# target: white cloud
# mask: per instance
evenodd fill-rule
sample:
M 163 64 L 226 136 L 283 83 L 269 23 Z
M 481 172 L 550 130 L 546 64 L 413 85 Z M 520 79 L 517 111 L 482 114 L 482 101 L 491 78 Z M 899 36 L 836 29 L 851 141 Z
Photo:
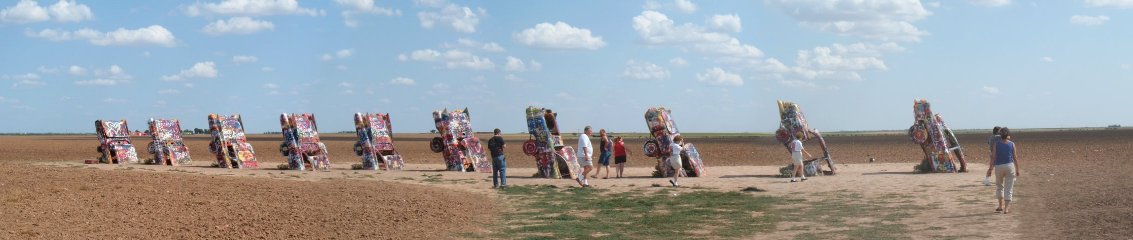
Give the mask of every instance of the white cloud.
M 1070 18 L 1070 22 L 1074 24 L 1085 26 L 1095 26 L 1104 24 L 1111 19 L 1107 16 L 1103 15 L 1093 16 L 1079 15 L 1075 15 Z
M 443 6 L 447 2 L 444 0 L 413 0 L 414 4 L 425 7 L 439 7 Z
M 656 0 L 647 0 L 643 6 L 643 9 L 647 10 L 651 10 L 674 9 L 681 12 L 686 13 L 692 13 L 697 10 L 697 6 L 689 0 L 674 0 L 674 2 L 670 4 L 657 2 Z
M 86 69 L 82 67 L 73 65 L 68 68 L 68 72 L 73 75 L 79 76 L 87 74 L 86 73 Z
M 263 87 L 264 88 L 268 90 L 268 95 L 277 95 L 281 93 L 277 90 L 279 90 L 280 86 L 276 84 L 272 83 L 267 83 L 262 85 Z
M 680 67 L 687 66 L 687 64 L 688 64 L 686 60 L 680 57 L 676 57 L 669 60 L 669 64 L 673 66 Z
M 21 0 L 14 6 L 8 7 L 0 10 L 0 22 L 7 23 L 14 23 L 18 24 L 36 22 L 46 21 L 50 19 L 50 17 L 46 9 L 38 5 L 38 2 L 30 0 Z
M 734 15 L 714 15 L 707 20 L 708 26 L 714 29 L 722 31 L 740 32 L 742 29 L 742 24 L 741 20 L 738 15 L 732 14 Z
M 688 13 L 692 13 L 696 11 L 697 10 L 697 6 L 689 0 L 675 0 L 675 5 L 677 9 L 683 12 Z
M 50 67 L 50 68 L 45 66 L 41 66 L 37 68 L 37 71 L 44 74 L 55 74 L 60 72 L 59 68 Z
M 302 15 L 313 16 L 324 15 L 321 11 L 313 9 L 300 7 L 298 0 L 225 0 L 219 3 L 196 3 L 185 8 L 185 14 L 189 16 L 196 16 L 208 14 L 219 15 L 250 16 L 285 15 Z
M 1051 63 L 1055 61 L 1052 57 L 1045 56 L 1038 59 L 1040 60 L 1040 61 L 1048 63 Z
M 800 50 L 796 62 L 795 72 L 804 77 L 810 79 L 822 78 L 831 79 L 860 80 L 859 71 L 883 71 L 888 69 L 881 57 L 886 53 L 904 51 L 904 48 L 894 43 L 876 44 L 856 43 L 851 45 L 835 44 L 829 47 L 816 47 L 810 50 Z
M 28 86 L 42 86 L 47 84 L 39 79 L 42 78 L 38 74 L 32 73 L 26 73 L 26 74 L 11 76 L 8 75 L 0 76 L 0 78 L 10 80 L 15 80 L 15 83 L 12 84 L 12 87 Z
M 708 69 L 702 74 L 698 74 L 696 75 L 698 82 L 700 82 L 715 86 L 743 86 L 743 80 L 741 76 L 737 74 L 728 72 L 718 67 L 713 67 L 715 68 Z
M 258 61 L 258 58 L 254 56 L 249 56 L 237 55 L 239 56 L 233 56 L 231 61 L 237 64 L 253 63 Z
M 103 102 L 108 103 L 124 103 L 127 101 L 123 99 L 114 98 L 110 97 L 112 98 L 105 98 L 103 101 Z
M 336 51 L 332 54 L 332 53 L 323 54 L 320 58 L 321 60 L 326 61 L 332 60 L 337 58 L 338 59 L 347 58 L 353 56 L 354 52 L 353 48 L 349 49 L 343 49 Z
M 180 91 L 175 89 L 165 89 L 163 90 L 159 90 L 158 93 L 162 95 L 180 94 Z
M 219 73 L 215 66 L 215 62 L 209 61 L 195 63 L 190 69 L 183 69 L 180 73 L 173 75 L 165 75 L 161 78 L 166 81 L 177 81 L 186 80 L 190 78 L 216 78 L 219 74 Z
M 484 43 L 482 44 L 478 41 L 470 39 L 462 38 L 457 39 L 457 44 L 462 47 L 477 49 L 489 52 L 503 52 L 506 50 L 495 42 Z M 446 42 L 446 46 L 448 45 Z
M 45 21 L 53 19 L 58 22 L 79 22 L 92 19 L 94 15 L 88 6 L 83 4 L 79 4 L 71 0 L 61 0 L 46 8 L 39 6 L 37 1 L 27 0 L 20 0 L 17 4 L 0 10 L 0 23 L 10 23 L 19 24 L 39 22 Z
M 633 17 L 633 27 L 637 32 L 640 38 L 644 43 L 654 45 L 673 45 L 685 47 L 690 47 L 703 54 L 713 55 L 730 58 L 757 58 L 763 56 L 763 52 L 754 46 L 741 43 L 738 39 L 724 33 L 708 31 L 704 27 L 689 23 L 678 25 L 664 14 L 653 11 L 643 11 L 640 15 Z
M 263 67 L 262 66 L 261 71 L 266 72 L 270 72 L 274 71 L 274 69 L 270 67 Z
M 233 17 L 227 20 L 219 19 L 209 24 L 202 28 L 203 32 L 210 35 L 241 34 L 250 34 L 265 30 L 274 30 L 274 24 L 268 21 L 254 19 L 247 17 Z
M 342 13 L 344 20 L 344 24 L 349 27 L 358 27 L 358 21 L 353 18 L 353 16 L 364 14 L 391 16 L 401 16 L 402 14 L 400 10 L 376 6 L 373 0 L 335 0 L 336 3 L 346 9 Z
M 95 16 L 88 6 L 82 4 L 78 4 L 74 1 L 68 0 L 61 0 L 51 6 L 50 7 L 50 14 L 56 21 L 63 22 L 79 22 L 92 19 Z
M 422 27 L 429 29 L 433 28 L 438 23 L 450 26 L 456 31 L 470 33 L 475 32 L 481 18 L 487 14 L 486 10 L 482 8 L 478 8 L 474 11 L 470 8 L 466 6 L 460 6 L 453 4 L 449 4 L 441 8 L 439 12 L 425 11 L 418 12 L 418 17 Z
M 927 5 L 932 8 L 937 8 L 941 7 L 941 2 L 937 1 L 931 1 L 933 2 L 928 2 Z
M 513 35 L 514 39 L 518 42 L 525 45 L 541 48 L 556 49 L 582 49 L 595 50 L 604 47 L 606 44 L 600 36 L 592 36 L 590 29 L 577 28 L 563 22 L 557 22 L 553 24 L 544 22 L 537 24 L 532 28 L 531 27 Z
M 95 76 L 108 78 L 112 79 L 123 80 L 129 80 L 133 77 L 126 73 L 120 66 L 116 65 L 111 65 L 108 69 L 104 70 L 100 69 L 95 69 Z
M 969 0 L 970 3 L 981 6 L 992 7 L 997 7 L 1006 6 L 1010 4 L 1011 4 L 1011 0 Z
M 504 78 L 504 80 L 510 81 L 513 82 L 523 82 L 524 80 L 525 79 L 521 78 L 514 74 L 506 74 Z
M 404 77 L 397 77 L 390 80 L 390 84 L 398 85 L 409 86 L 415 85 L 415 80 L 410 78 Z
M 526 63 L 521 59 L 511 56 L 506 57 L 507 62 L 504 68 L 507 71 L 518 72 L 529 71 L 527 70 L 533 71 L 537 71 L 541 69 L 541 65 L 538 61 L 531 60 Z
M 151 25 L 151 26 L 132 30 L 121 28 L 111 32 L 102 32 L 87 28 L 82 29 L 72 32 L 50 29 L 45 29 L 38 32 L 26 31 L 25 36 L 43 38 L 53 41 L 80 40 L 84 39 L 95 45 L 104 46 L 121 46 L 154 45 L 172 47 L 175 45 L 176 39 L 171 32 L 159 25 Z
M 404 54 L 400 54 L 398 58 L 402 61 L 406 61 L 411 60 L 427 62 L 444 62 L 446 67 L 450 69 L 492 70 L 496 65 L 489 59 L 476 56 L 468 52 L 453 49 L 443 52 L 444 53 L 431 49 L 415 50 L 408 55 Z
M 646 62 L 638 62 L 630 59 L 626 64 L 626 66 L 622 74 L 622 78 L 637 80 L 662 80 L 669 79 L 671 75 L 668 69 L 652 63 Z
M 80 80 L 73 82 L 77 85 L 88 86 L 112 86 L 129 83 L 134 77 L 125 72 L 124 69 L 117 65 L 112 65 L 106 69 L 95 69 L 93 74 L 96 78 Z M 76 66 L 72 66 L 70 70 L 73 75 L 85 75 L 86 70 Z
M 1129 8 L 1133 8 L 1133 0 L 1085 0 L 1085 5 L 1091 7 L 1115 7 L 1125 9 Z
M 349 82 L 341 82 L 337 85 L 341 87 L 348 88 L 353 87 L 353 84 Z
M 1000 92 L 1000 90 L 998 88 L 989 86 L 983 86 L 982 89 L 983 92 L 990 94 L 999 94 Z
M 925 9 L 919 0 L 766 0 L 767 4 L 778 7 L 798 21 L 804 26 L 843 36 L 850 36 L 885 41 L 917 42 L 929 33 L 918 28 L 912 24 L 933 14 Z
M 97 78 L 95 79 L 81 80 L 73 82 L 77 85 L 88 86 L 113 86 L 122 83 L 121 81 L 113 79 Z

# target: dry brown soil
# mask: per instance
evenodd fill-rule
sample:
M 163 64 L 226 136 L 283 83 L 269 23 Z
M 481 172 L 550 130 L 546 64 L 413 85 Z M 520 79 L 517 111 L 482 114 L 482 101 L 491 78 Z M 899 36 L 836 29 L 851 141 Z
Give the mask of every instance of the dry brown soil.
M 462 232 L 479 231 L 504 207 L 490 204 L 497 195 L 487 190 L 486 175 L 431 171 L 441 166 L 440 155 L 428 150 L 429 134 L 396 134 L 395 143 L 411 170 L 398 173 L 358 173 L 347 168 L 360 159 L 352 154 L 353 134 L 324 134 L 334 165 L 331 172 L 313 173 L 273 170 L 226 170 L 205 168 L 211 161 L 205 136 L 187 136 L 195 165 L 175 171 L 163 166 L 96 166 L 77 164 L 94 156 L 95 136 L 0 136 L 0 227 L 0 238 L 70 238 L 78 236 L 139 238 L 149 236 L 177 238 L 246 238 L 289 237 L 368 238 L 446 238 Z M 955 212 L 946 207 L 926 213 L 941 219 L 922 224 L 939 225 L 963 219 L 962 228 L 980 228 L 983 224 L 1013 223 L 1001 228 L 1009 234 L 988 233 L 972 236 L 1035 239 L 1128 239 L 1133 233 L 1133 191 L 1133 180 L 1128 173 L 1133 169 L 1133 130 L 1059 131 L 1017 131 L 1022 176 L 1017 184 L 1017 206 L 1011 215 L 995 219 L 985 214 L 995 207 L 990 190 L 978 185 L 987 162 L 986 134 L 959 134 L 973 167 L 972 173 L 923 175 L 907 174 L 922 153 L 903 134 L 833 135 L 827 137 L 831 152 L 846 172 L 838 176 L 818 178 L 808 183 L 814 186 L 803 190 L 771 177 L 776 167 L 787 162 L 784 148 L 771 137 L 705 137 L 686 140 L 696 144 L 712 176 L 687 180 L 691 183 L 731 191 L 723 185 L 768 184 L 763 187 L 788 193 L 845 190 L 884 195 L 901 187 L 892 183 L 917 182 L 904 187 L 932 189 L 898 192 L 941 196 L 918 197 L 918 201 L 935 204 L 957 204 Z M 516 184 L 571 184 L 563 180 L 531 179 L 533 160 L 521 153 L 520 144 L 527 136 L 508 136 L 509 174 Z M 265 168 L 285 162 L 277 150 L 279 135 L 252 135 L 252 141 Z M 655 162 L 638 154 L 630 156 L 631 173 L 644 176 Z M 626 141 L 632 153 L 640 153 L 641 138 Z M 600 186 L 626 186 L 633 183 L 604 179 Z M 144 146 L 147 137 L 134 137 L 135 145 Z M 807 143 L 808 151 L 818 155 L 817 144 Z M 625 181 L 657 182 L 648 177 Z M 442 175 L 433 180 L 423 181 L 430 174 Z M 915 231 L 937 228 L 912 227 Z M 879 160 L 869 165 L 869 157 Z

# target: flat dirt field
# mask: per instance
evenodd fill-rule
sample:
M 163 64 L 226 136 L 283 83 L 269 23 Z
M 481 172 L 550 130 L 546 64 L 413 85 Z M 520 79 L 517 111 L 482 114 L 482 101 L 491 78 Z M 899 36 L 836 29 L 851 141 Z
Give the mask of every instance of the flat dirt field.
M 774 223 L 754 232 L 732 232 L 709 226 L 659 238 L 790 238 L 1033 239 L 1128 239 L 1133 237 L 1133 209 L 1133 130 L 1017 131 L 1021 175 L 1016 186 L 1016 203 L 1011 214 L 995 214 L 993 188 L 981 184 L 987 164 L 986 134 L 959 134 L 972 172 L 952 174 L 913 174 L 911 170 L 922 154 L 903 134 L 831 134 L 826 138 L 839 167 L 838 175 L 815 177 L 804 183 L 790 183 L 777 176 L 779 167 L 787 162 L 787 151 L 771 137 L 705 136 L 685 140 L 696 145 L 707 165 L 708 177 L 681 179 L 682 187 L 673 190 L 664 179 L 647 178 L 655 161 L 640 155 L 641 138 L 627 139 L 631 154 L 625 179 L 591 179 L 595 192 L 579 190 L 572 180 L 533 178 L 534 160 L 521 153 L 520 146 L 526 135 L 508 135 L 509 190 L 492 190 L 489 174 L 442 171 L 441 155 L 428 150 L 429 134 L 395 134 L 395 144 L 406 160 L 405 171 L 350 170 L 350 165 L 361 161 L 352 151 L 354 134 L 323 134 L 333 164 L 331 171 L 307 172 L 274 169 L 285 160 L 278 152 L 279 135 L 252 135 L 251 140 L 261 162 L 261 169 L 221 169 L 209 167 L 215 158 L 207 152 L 207 135 L 186 136 L 193 160 L 192 166 L 179 166 L 82 164 L 83 160 L 96 158 L 94 135 L 42 136 L 0 136 L 0 239 L 60 238 L 389 238 L 393 239 L 575 237 L 568 235 L 529 233 L 534 228 L 518 227 L 533 203 L 515 192 L 548 188 L 568 194 L 647 194 L 674 199 L 716 192 L 785 199 L 769 210 L 744 213 Z M 603 211 L 583 208 L 548 217 L 555 219 L 592 219 Z M 584 237 L 626 237 L 613 230 L 586 227 Z M 132 137 L 141 158 L 153 157 L 143 151 L 149 137 Z M 816 143 L 806 143 L 809 153 L 821 154 Z M 723 212 L 732 205 L 719 205 Z

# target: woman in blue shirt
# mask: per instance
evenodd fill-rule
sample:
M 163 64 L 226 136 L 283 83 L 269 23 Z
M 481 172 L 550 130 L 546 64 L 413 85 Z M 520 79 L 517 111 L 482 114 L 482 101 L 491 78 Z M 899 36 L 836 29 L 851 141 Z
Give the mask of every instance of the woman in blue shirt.
M 1017 157 L 1017 149 L 1010 136 L 1010 130 L 1006 127 L 1002 127 L 999 131 L 1000 140 L 996 141 L 992 151 L 993 158 L 989 163 L 989 171 L 988 176 L 991 177 L 991 172 L 994 168 L 996 187 L 996 196 L 998 200 L 998 207 L 995 212 L 1009 213 L 1009 206 L 1012 199 L 1013 188 L 1015 180 L 1020 174 Z

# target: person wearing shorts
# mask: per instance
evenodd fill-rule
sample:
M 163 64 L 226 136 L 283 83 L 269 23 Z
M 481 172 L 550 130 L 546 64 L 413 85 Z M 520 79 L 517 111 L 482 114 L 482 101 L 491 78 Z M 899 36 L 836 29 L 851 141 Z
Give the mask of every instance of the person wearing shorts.
M 794 170 L 790 180 L 790 182 L 797 182 L 796 177 L 801 176 L 801 181 L 806 181 L 807 179 L 805 175 L 804 168 L 803 154 L 805 153 L 807 157 L 811 157 L 811 154 L 804 149 L 801 139 L 805 136 L 803 131 L 798 131 L 792 140 L 789 144 L 789 149 L 791 152 L 791 157 L 793 162 Z
M 682 159 L 681 158 L 681 152 L 683 149 L 681 145 L 683 142 L 683 138 L 680 136 L 675 136 L 669 146 L 671 152 L 668 160 L 669 160 L 670 167 L 674 170 L 673 174 L 673 178 L 669 181 L 673 187 L 679 187 L 678 179 L 680 175 L 684 172 Z
M 613 146 L 614 157 L 617 171 L 616 178 L 623 178 L 624 165 L 627 160 L 627 151 L 624 144 L 622 137 L 619 136 L 615 138 Z
M 592 169 L 592 160 L 593 148 L 589 137 L 592 133 L 592 129 L 589 125 L 584 128 L 583 134 L 580 135 L 578 143 L 578 159 L 580 167 L 584 168 L 583 172 L 578 175 L 577 182 L 583 187 L 589 187 L 588 180 L 586 177 Z
M 612 145 L 608 137 L 607 133 L 605 129 L 600 129 L 599 133 L 600 135 L 600 152 L 599 163 L 601 166 L 597 167 L 594 174 L 590 177 L 596 178 L 599 173 L 605 168 L 606 175 L 601 179 L 608 179 L 609 175 L 609 168 L 610 160 L 612 153 Z

